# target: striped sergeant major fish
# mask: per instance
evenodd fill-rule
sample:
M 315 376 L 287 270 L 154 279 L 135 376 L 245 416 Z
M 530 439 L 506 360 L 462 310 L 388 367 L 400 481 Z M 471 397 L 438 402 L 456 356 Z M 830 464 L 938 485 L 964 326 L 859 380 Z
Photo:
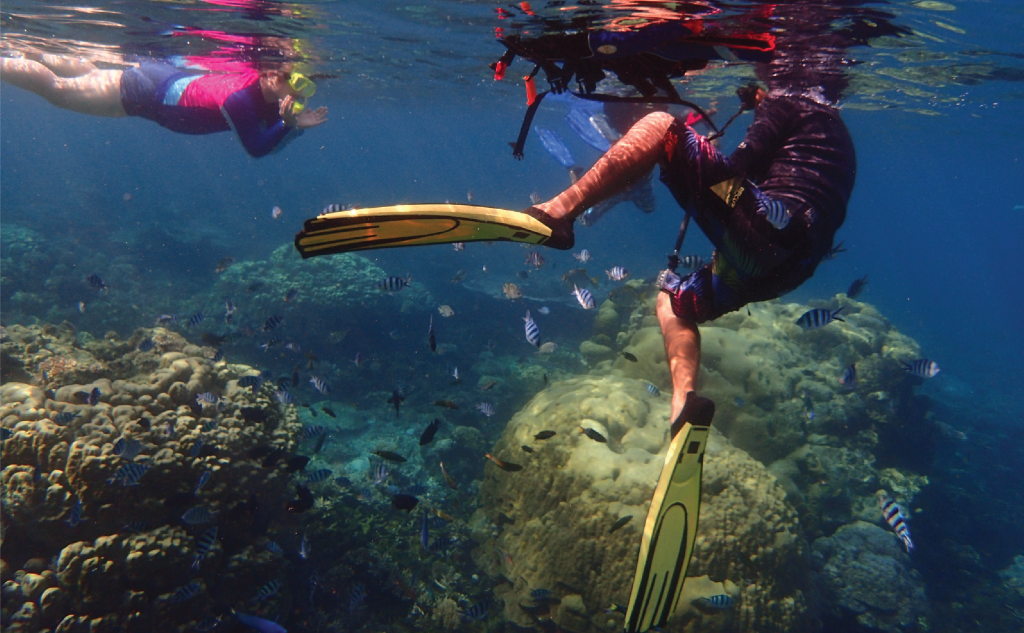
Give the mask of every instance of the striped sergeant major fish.
M 168 603 L 171 604 L 177 604 L 189 600 L 197 595 L 201 587 L 200 583 L 197 581 L 193 581 L 180 588 L 169 598 Z
M 757 202 L 757 213 L 764 216 L 773 227 L 779 230 L 784 229 L 789 223 L 792 217 L 792 212 L 787 208 L 785 204 L 763 193 L 755 188 L 751 188 Z
M 120 482 L 122 486 L 128 487 L 138 485 L 140 477 L 148 470 L 149 466 L 132 462 L 125 464 L 118 469 L 112 477 L 107 480 L 108 484 Z
M 205 318 L 205 314 L 202 312 L 198 312 L 189 317 L 188 321 L 186 323 L 186 327 L 193 327 L 197 326 L 202 323 Z
M 610 280 L 617 281 L 621 281 L 629 276 L 629 271 L 621 266 L 614 266 L 609 270 L 605 270 L 606 274 Z
M 574 283 L 574 290 L 573 294 L 584 309 L 593 309 L 595 306 L 595 301 L 590 291 L 586 289 L 580 289 Z
M 410 275 L 404 278 L 396 276 L 388 276 L 381 280 L 377 285 L 378 290 L 386 292 L 397 292 L 411 285 L 412 276 Z
M 690 269 L 697 269 L 702 267 L 706 264 L 706 260 L 702 257 L 697 255 L 688 255 L 680 258 L 680 264 L 684 267 Z
M 216 541 L 218 527 L 211 527 L 204 532 L 197 541 L 196 552 L 192 566 L 193 569 L 198 569 L 203 558 L 205 558 Z
M 533 346 L 538 347 L 540 338 L 539 332 L 539 328 L 532 318 L 529 309 L 524 318 L 525 325 L 524 326 L 526 339 Z
M 826 309 L 814 309 L 806 311 L 796 322 L 797 325 L 806 330 L 818 329 L 834 321 L 844 322 L 844 320 L 837 315 L 846 307 L 842 306 L 833 311 Z
M 935 376 L 941 371 L 938 365 L 933 361 L 925 358 L 912 361 L 909 363 L 901 362 L 903 369 L 916 376 L 924 378 L 930 378 Z
M 323 210 L 320 215 L 326 215 L 330 213 L 335 213 L 345 211 L 353 210 L 357 208 L 357 205 L 353 204 L 338 204 L 336 203 L 327 205 Z
M 879 504 L 883 517 L 903 543 L 908 553 L 914 548 L 909 529 L 904 512 L 900 505 L 887 495 L 883 493 L 879 495 Z
M 692 603 L 699 610 L 710 613 L 724 611 L 731 608 L 734 604 L 734 600 L 729 594 L 718 594 L 713 596 L 696 598 Z

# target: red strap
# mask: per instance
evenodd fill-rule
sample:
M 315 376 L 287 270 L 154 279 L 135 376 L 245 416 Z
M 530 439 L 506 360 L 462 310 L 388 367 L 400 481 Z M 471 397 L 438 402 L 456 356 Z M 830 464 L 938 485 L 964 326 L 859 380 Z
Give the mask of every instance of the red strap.
M 531 106 L 537 98 L 537 95 L 534 77 L 531 75 L 524 78 L 526 91 L 527 106 Z
M 496 62 L 494 70 L 495 70 L 494 79 L 496 81 L 501 81 L 504 77 L 507 66 L 504 61 L 498 60 L 500 61 Z

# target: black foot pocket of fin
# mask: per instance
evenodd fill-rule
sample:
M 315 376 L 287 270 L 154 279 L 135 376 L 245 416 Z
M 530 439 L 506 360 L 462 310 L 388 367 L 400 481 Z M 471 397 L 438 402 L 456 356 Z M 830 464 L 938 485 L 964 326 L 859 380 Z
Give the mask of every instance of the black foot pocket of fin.
M 688 422 L 693 425 L 707 427 L 711 425 L 715 411 L 715 403 L 710 399 L 697 396 L 695 392 L 689 391 L 684 406 L 679 416 L 673 423 L 671 427 L 671 435 L 674 438 L 682 428 L 684 424 Z
M 544 246 L 561 250 L 568 250 L 573 248 L 575 241 L 573 227 L 573 221 L 563 218 L 556 219 L 548 215 L 536 207 L 531 206 L 522 212 L 538 220 L 552 231 L 551 237 L 544 242 Z

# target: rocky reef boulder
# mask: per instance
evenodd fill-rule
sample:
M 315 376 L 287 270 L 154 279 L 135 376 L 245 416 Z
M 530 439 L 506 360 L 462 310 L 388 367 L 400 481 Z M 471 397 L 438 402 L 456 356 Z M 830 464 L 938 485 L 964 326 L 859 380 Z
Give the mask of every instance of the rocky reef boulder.
M 505 602 L 504 617 L 527 626 L 531 620 L 520 605 L 530 603 L 532 589 L 554 589 L 561 602 L 550 614 L 560 625 L 575 631 L 607 630 L 622 625 L 621 616 L 603 612 L 609 603 L 626 603 L 636 563 L 643 525 L 667 449 L 669 404 L 667 396 L 651 396 L 644 381 L 608 376 L 585 376 L 556 383 L 541 393 L 512 418 L 492 453 L 501 460 L 522 464 L 522 471 L 510 472 L 489 465 L 480 491 L 485 514 L 501 529 L 493 543 L 477 549 L 477 558 L 485 567 L 511 581 L 495 591 Z M 689 631 L 794 631 L 805 623 L 807 608 L 801 583 L 803 551 L 796 514 L 786 501 L 784 492 L 764 466 L 714 432 L 707 450 L 699 531 L 684 603 L 688 606 L 676 615 Z M 709 617 L 689 606 L 693 599 L 728 592 L 737 603 L 729 612 Z M 594 429 L 608 439 L 604 444 L 581 433 L 581 427 Z M 555 431 L 556 435 L 544 441 L 533 438 L 540 431 Z M 615 521 L 632 516 L 618 531 L 609 531 Z M 477 534 L 481 541 L 489 543 L 491 534 Z M 523 452 L 524 444 L 535 452 Z
M 814 540 L 811 562 L 818 588 L 823 594 L 828 611 L 826 615 L 835 619 L 836 625 L 845 620 L 854 620 L 866 629 L 891 633 L 928 630 L 927 617 L 929 612 L 922 577 L 911 565 L 911 561 L 894 533 L 874 524 L 860 521 L 841 527 L 834 535 Z

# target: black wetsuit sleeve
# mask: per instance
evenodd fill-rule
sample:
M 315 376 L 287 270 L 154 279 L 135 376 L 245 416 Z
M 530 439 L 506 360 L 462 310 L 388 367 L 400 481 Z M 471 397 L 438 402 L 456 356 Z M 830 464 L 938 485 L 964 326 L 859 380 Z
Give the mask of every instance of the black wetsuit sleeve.
M 301 134 L 301 130 L 287 127 L 282 119 L 276 115 L 271 121 L 261 116 L 259 112 L 260 104 L 254 103 L 252 91 L 244 89 L 231 94 L 223 103 L 223 113 L 248 153 L 257 158 L 265 156 L 280 148 L 291 137 Z
M 744 139 L 729 158 L 730 163 L 737 171 L 754 180 L 767 173 L 775 157 L 790 136 L 793 117 L 792 107 L 783 99 L 771 99 L 762 103 L 755 112 L 755 118 Z

